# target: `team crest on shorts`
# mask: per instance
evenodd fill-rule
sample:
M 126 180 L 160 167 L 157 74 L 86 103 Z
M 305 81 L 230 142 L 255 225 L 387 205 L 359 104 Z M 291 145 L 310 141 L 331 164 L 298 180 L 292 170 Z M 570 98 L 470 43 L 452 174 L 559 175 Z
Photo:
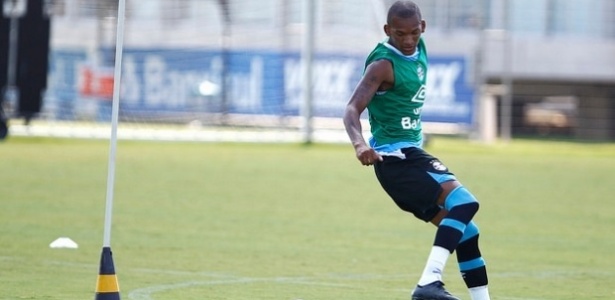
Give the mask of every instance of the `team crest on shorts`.
M 446 171 L 447 169 L 448 168 L 439 161 L 437 160 L 433 160 L 429 162 L 435 170 L 442 171 Z

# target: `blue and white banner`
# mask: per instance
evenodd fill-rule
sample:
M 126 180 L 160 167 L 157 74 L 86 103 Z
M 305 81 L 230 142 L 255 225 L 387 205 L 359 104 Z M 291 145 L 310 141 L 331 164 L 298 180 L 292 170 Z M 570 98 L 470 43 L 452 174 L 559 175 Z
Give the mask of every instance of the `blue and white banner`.
M 188 111 L 218 112 L 223 110 L 230 113 L 281 115 L 298 115 L 302 104 L 302 67 L 299 54 L 270 51 L 241 51 L 233 50 L 226 53 L 219 51 L 176 49 L 136 49 L 126 48 L 124 52 L 121 99 L 120 106 L 122 113 L 143 112 L 170 113 Z M 423 113 L 424 121 L 470 125 L 473 119 L 473 105 L 474 91 L 467 83 L 465 75 L 467 71 L 466 60 L 462 57 L 449 57 L 431 56 L 428 74 L 427 98 Z M 313 92 L 314 116 L 341 117 L 345 106 L 363 71 L 364 57 L 335 54 L 320 54 L 315 57 L 313 68 Z M 97 84 L 96 69 L 83 68 L 89 62 L 84 52 L 56 51 L 51 56 L 51 82 L 47 94 L 64 103 L 82 101 L 96 96 L 96 91 L 101 90 L 98 100 L 108 101 L 108 90 L 95 88 L 106 84 Z M 103 74 L 109 74 L 108 67 L 99 68 Z M 83 70 L 89 71 L 86 77 Z
M 473 118 L 474 88 L 470 86 L 466 77 L 467 69 L 466 60 L 462 57 L 434 57 L 430 57 L 429 66 L 427 77 L 427 95 L 423 111 L 423 121 L 427 122 L 448 123 L 455 123 L 469 126 L 472 125 Z

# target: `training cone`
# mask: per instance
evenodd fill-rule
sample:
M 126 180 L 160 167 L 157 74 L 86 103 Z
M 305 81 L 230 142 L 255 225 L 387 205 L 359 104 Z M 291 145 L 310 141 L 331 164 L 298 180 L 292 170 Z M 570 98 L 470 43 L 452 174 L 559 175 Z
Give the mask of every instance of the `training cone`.
M 120 298 L 119 287 L 113 261 L 112 254 L 110 247 L 103 247 L 100 264 L 100 269 L 97 281 L 95 297 L 95 300 L 119 300 Z

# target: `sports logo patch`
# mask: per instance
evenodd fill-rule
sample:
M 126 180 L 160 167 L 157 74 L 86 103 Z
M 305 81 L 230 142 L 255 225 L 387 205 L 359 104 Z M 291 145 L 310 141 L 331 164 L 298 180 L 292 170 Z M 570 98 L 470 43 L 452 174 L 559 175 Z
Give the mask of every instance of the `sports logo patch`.
M 417 75 L 419 79 L 419 80 L 423 81 L 425 77 L 425 72 L 422 66 L 419 64 L 417 67 Z
M 442 171 L 446 171 L 447 169 L 448 168 L 439 161 L 437 160 L 433 160 L 429 162 L 435 170 Z

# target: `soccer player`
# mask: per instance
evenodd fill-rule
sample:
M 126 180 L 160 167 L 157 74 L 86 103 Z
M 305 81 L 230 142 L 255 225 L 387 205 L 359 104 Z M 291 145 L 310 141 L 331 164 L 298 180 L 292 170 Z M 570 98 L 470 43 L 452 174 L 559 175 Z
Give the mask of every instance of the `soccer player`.
M 438 159 L 422 149 L 421 110 L 424 102 L 430 99 L 425 90 L 428 64 L 426 46 L 421 36 L 426 27 L 419 8 L 413 1 L 397 1 L 389 9 L 384 30 L 387 38 L 378 44 L 366 59 L 364 73 L 347 104 L 343 120 L 345 127 L 358 159 L 364 166 L 374 166 L 376 176 L 382 187 L 401 209 L 411 213 L 420 220 L 433 223 L 437 228 L 433 244 L 424 269 L 412 294 L 412 300 L 460 300 L 444 289 L 442 273 L 449 256 L 456 251 L 460 271 L 473 300 L 489 300 L 487 271 L 478 245 L 479 229 L 472 220 L 479 207 L 477 200 Z M 360 116 L 364 109 L 368 110 L 372 136 L 367 144 L 362 135 Z

